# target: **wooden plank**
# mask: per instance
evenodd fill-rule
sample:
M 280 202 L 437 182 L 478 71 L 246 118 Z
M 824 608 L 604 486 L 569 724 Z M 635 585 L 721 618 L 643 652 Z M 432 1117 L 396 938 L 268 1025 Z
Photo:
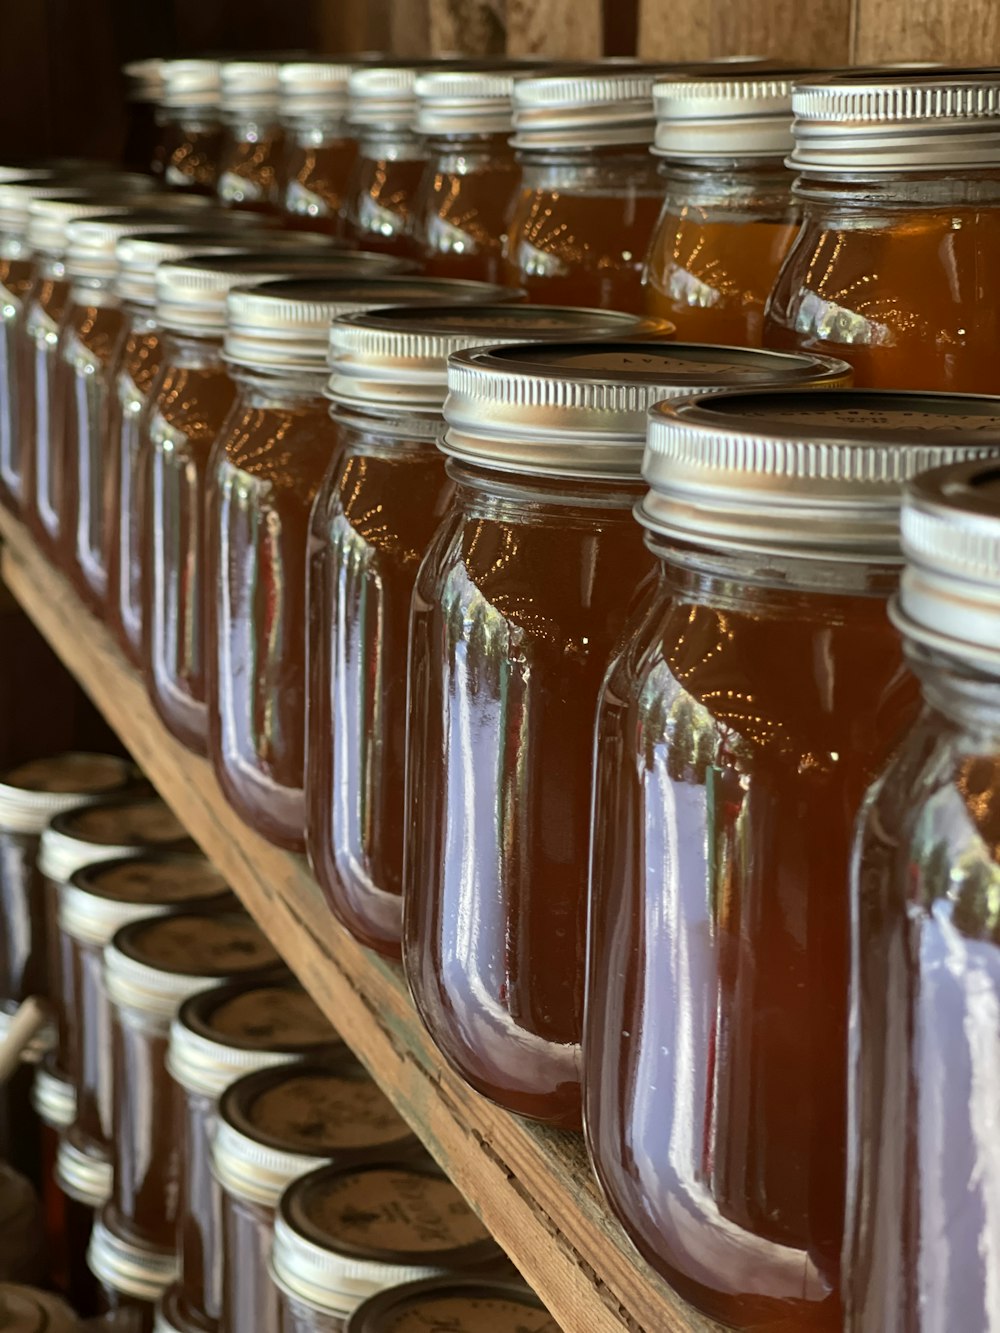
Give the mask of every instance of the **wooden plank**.
M 699 60 L 722 56 L 745 55 L 769 56 L 796 63 L 826 65 L 847 63 L 850 57 L 852 0 L 716 0 L 640 0 L 639 53 L 644 58 L 673 61 Z M 902 19 L 904 0 L 882 0 L 882 4 L 897 4 Z M 948 0 L 934 0 L 944 6 Z M 905 11 L 909 20 L 912 7 Z
M 506 0 L 430 0 L 430 49 L 436 55 L 463 54 L 473 55 L 502 54 L 506 48 Z
M 195 838 L 220 869 L 351 1046 L 476 1210 L 567 1333 L 711 1333 L 715 1326 L 693 1312 L 639 1260 L 597 1193 L 580 1138 L 547 1130 L 510 1116 L 475 1094 L 444 1065 L 417 1019 L 398 969 L 360 947 L 333 921 L 303 860 L 277 850 L 244 825 L 229 808 L 206 761 L 192 755 L 166 733 L 150 705 L 138 675 L 127 666 L 108 632 L 82 607 L 65 579 L 49 566 L 18 521 L 0 513 L 3 580 Z
M 1000 61 L 1000 7 L 992 0 L 925 0 L 917 6 L 902 0 L 855 0 L 854 43 L 853 56 L 855 63 L 877 63 L 886 61 L 931 60 L 973 65 L 990 65 Z
M 509 54 L 564 58 L 592 59 L 601 55 L 603 43 L 603 14 L 601 0 L 507 0 L 507 45 Z

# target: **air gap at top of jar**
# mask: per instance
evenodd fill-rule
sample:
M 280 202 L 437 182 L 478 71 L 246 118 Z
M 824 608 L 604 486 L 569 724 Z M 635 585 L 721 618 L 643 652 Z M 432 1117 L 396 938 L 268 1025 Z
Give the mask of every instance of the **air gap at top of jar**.
M 411 617 L 404 865 L 404 963 L 421 1016 L 446 1058 L 475 1088 L 512 1110 L 565 1126 L 579 1126 L 587 870 L 594 716 L 607 661 L 654 565 L 631 511 L 642 492 L 640 471 L 648 407 L 659 399 L 738 385 L 842 384 L 850 373 L 844 364 L 809 356 L 775 360 L 769 353 L 691 345 L 606 343 L 510 347 L 457 353 L 450 359 L 444 442 L 455 493 L 416 579 Z
M 653 151 L 660 159 L 665 195 L 645 266 L 645 309 L 673 320 L 681 338 L 714 343 L 761 346 L 764 307 L 779 268 L 797 232 L 799 207 L 791 197 L 792 175 L 783 160 L 792 147 L 792 71 L 785 72 L 669 79 L 653 87 L 656 127 Z
M 898 517 L 903 481 L 932 462 L 995 452 L 1000 444 L 1000 399 L 842 390 L 836 393 L 730 394 L 653 409 L 643 471 L 651 489 L 637 512 L 660 564 L 660 583 L 641 619 L 632 623 L 604 682 L 598 714 L 584 1079 L 588 1139 L 606 1195 L 643 1255 L 688 1299 L 725 1324 L 741 1328 L 778 1322 L 839 1331 L 838 1270 L 843 1219 L 847 1012 L 848 864 L 854 820 L 865 791 L 917 711 L 918 693 L 885 610 L 900 573 Z
M 328 469 L 312 512 L 309 565 L 309 724 L 307 740 L 308 848 L 314 871 L 340 921 L 365 944 L 398 959 L 401 940 L 407 641 L 411 595 L 419 566 L 454 490 L 437 443 L 445 425 L 441 414 L 447 388 L 447 358 L 453 352 L 486 343 L 667 336 L 671 330 L 664 322 L 618 312 L 524 305 L 470 309 L 442 305 L 409 309 L 396 308 L 337 320 L 332 331 L 328 395 L 341 444 L 336 463 Z
M 1000 463 L 996 459 L 929 472 L 912 482 L 904 499 L 901 536 L 907 562 L 893 614 L 921 683 L 926 707 L 871 791 L 859 827 L 853 868 L 848 1213 L 844 1263 L 845 1328 L 853 1333 L 931 1333 L 939 1329 L 973 1329 L 994 1333 L 1000 1326 L 994 1260 L 1000 1241 L 994 1202 L 1000 1189 L 995 1129 L 996 1014 L 1000 993 L 996 890 L 1000 882 Z M 956 405 L 956 429 L 961 429 L 963 406 Z
M 1000 365 L 995 352 L 1000 336 L 1000 73 L 993 71 L 919 73 L 889 72 L 843 75 L 823 83 L 800 83 L 793 96 L 795 146 L 789 164 L 800 173 L 794 191 L 803 208 L 802 228 L 782 267 L 767 306 L 764 342 L 768 346 L 806 348 L 844 357 L 853 365 L 858 386 L 988 393 L 1000 389 Z

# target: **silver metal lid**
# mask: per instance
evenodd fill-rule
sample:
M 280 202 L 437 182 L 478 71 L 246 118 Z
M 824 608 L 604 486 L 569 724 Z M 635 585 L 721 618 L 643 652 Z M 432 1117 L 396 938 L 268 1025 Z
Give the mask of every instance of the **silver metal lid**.
M 387 271 L 380 255 L 370 264 L 371 257 L 362 253 L 336 249 L 331 243 L 320 249 L 308 242 L 300 247 L 290 246 L 251 254 L 239 253 L 161 263 L 156 272 L 156 320 L 165 328 L 193 335 L 222 338 L 226 330 L 227 297 L 234 288 L 297 276 L 314 279 Z
M 71 1198 L 91 1208 L 99 1208 L 110 1198 L 113 1186 L 113 1164 L 107 1157 L 95 1155 L 86 1151 L 75 1142 L 70 1133 L 60 1136 L 56 1166 L 56 1180 L 61 1190 Z
M 118 273 L 117 243 L 123 237 L 153 230 L 182 233 L 193 225 L 200 225 L 198 214 L 211 204 L 209 197 L 190 194 L 166 196 L 163 209 L 142 209 L 119 214 L 113 212 L 93 217 L 74 218 L 66 226 L 66 269 L 70 279 L 93 279 L 111 281 Z
M 564 477 L 638 481 L 645 443 L 647 410 L 657 401 L 742 387 L 793 387 L 848 384 L 851 371 L 845 363 L 806 353 L 791 354 L 694 344 L 606 342 L 590 347 L 567 343 L 550 346 L 517 345 L 460 352 L 450 357 L 444 415 L 449 427 L 440 446 L 446 453 L 476 465 L 504 471 Z
M 28 205 L 27 241 L 33 251 L 60 257 L 64 255 L 66 246 L 68 224 L 74 220 L 100 216 L 127 215 L 139 201 L 143 191 L 138 185 L 132 186 L 125 184 L 120 190 L 116 184 L 114 191 L 101 196 L 72 193 L 66 196 L 37 196 Z
M 55 815 L 42 834 L 37 865 L 41 874 L 58 884 L 66 884 L 74 872 L 92 863 L 120 859 L 158 847 L 189 845 L 186 834 L 164 803 L 156 797 L 95 801 Z
M 995 457 L 991 462 L 970 462 L 925 473 L 908 483 L 903 501 L 901 531 L 906 564 L 893 614 L 896 625 L 910 638 L 965 660 L 993 674 L 1000 672 L 1000 464 Z
M 122 1237 L 112 1230 L 104 1211 L 95 1218 L 87 1254 L 87 1265 L 99 1282 L 114 1291 L 150 1303 L 156 1302 L 167 1288 L 178 1276 L 178 1260 L 173 1249 L 168 1251 L 148 1249 Z
M 735 77 L 717 76 L 688 79 L 677 78 L 655 84 L 653 91 L 656 125 L 653 153 L 673 159 L 729 159 L 737 157 L 783 157 L 792 151 L 792 92 L 796 80 L 794 72 L 783 71 Z
M 138 779 L 140 773 L 131 762 L 113 755 L 72 752 L 31 761 L 5 773 L 0 781 L 0 830 L 31 836 L 40 836 L 52 818 L 61 812 L 102 799 L 113 793 L 124 789 Z
M 346 252 L 343 278 L 331 272 L 324 277 L 267 282 L 233 291 L 228 299 L 224 355 L 229 362 L 260 369 L 322 371 L 327 363 L 333 320 L 343 315 L 402 304 L 423 304 L 442 301 L 469 302 L 517 300 L 521 293 L 487 283 L 416 276 L 366 276 L 362 269 L 353 277 L 349 271 L 356 252 Z
M 75 871 L 59 896 L 58 913 L 60 929 L 72 938 L 102 947 L 108 944 L 117 931 L 132 922 L 160 916 L 196 902 L 202 905 L 214 902 L 223 903 L 230 899 L 232 893 L 205 859 L 195 854 L 178 854 L 176 858 L 167 857 L 152 859 L 135 851 L 125 859 L 105 861 L 87 865 Z M 158 896 L 154 885 L 147 891 L 128 893 L 129 874 L 143 886 L 150 872 L 158 873 L 162 867 L 172 877 L 172 883 Z M 127 891 L 102 891 L 105 880 L 110 883 L 123 880 Z M 190 891 L 185 895 L 182 888 L 187 869 Z M 206 866 L 211 873 L 209 877 L 202 873 Z
M 213 219 L 203 228 L 201 218 L 190 220 L 199 224 L 198 230 L 188 229 L 182 233 L 147 229 L 135 235 L 123 235 L 116 247 L 118 270 L 116 289 L 121 300 L 145 306 L 156 305 L 156 271 L 160 264 L 189 258 L 223 254 L 256 255 L 264 251 L 302 250 L 314 247 L 319 255 L 331 249 L 330 239 L 318 233 L 271 230 L 277 227 L 277 218 L 236 210 L 227 210 L 227 225 L 216 228 Z
M 348 120 L 359 126 L 367 126 L 379 129 L 414 129 L 417 113 L 416 80 L 420 67 L 390 66 L 362 66 L 351 70 L 348 83 L 349 105 Z
M 654 136 L 653 86 L 669 67 L 626 66 L 619 68 L 596 67 L 571 74 L 550 74 L 516 80 L 513 90 L 514 128 L 513 146 L 523 150 L 583 149 L 619 145 L 650 145 Z
M 618 338 L 669 337 L 673 326 L 655 319 L 600 309 L 514 304 L 469 308 L 444 305 L 402 307 L 337 318 L 330 333 L 330 376 L 326 395 L 341 406 L 440 414 L 448 389 L 448 357 L 467 348 L 515 343 Z
M 275 1209 L 284 1190 L 296 1178 L 326 1164 L 329 1158 L 282 1150 L 241 1131 L 221 1117 L 217 1124 L 212 1153 L 212 1173 L 226 1192 L 242 1200 Z
M 509 134 L 513 128 L 513 90 L 516 77 L 514 71 L 496 70 L 446 70 L 422 72 L 415 80 L 415 90 L 418 101 L 416 124 L 417 131 L 427 136 Z
M 977 169 L 1000 166 L 1000 70 L 916 72 L 912 70 L 865 72 L 797 85 L 793 95 L 795 145 L 789 163 L 807 176 L 834 173 L 869 174 Z
M 348 87 L 353 64 L 334 61 L 315 61 L 311 62 L 290 62 L 281 66 L 279 71 L 280 109 L 282 116 L 292 118 L 314 114 L 340 118 L 346 117 L 349 105 Z
M 162 99 L 165 90 L 164 61 L 158 57 L 129 62 L 122 66 L 122 72 L 125 78 L 127 97 L 132 101 L 159 103 Z
M 220 105 L 223 113 L 256 112 L 277 113 L 278 105 L 280 63 L 273 61 L 228 60 L 222 63 L 220 78 Z
M 899 523 L 904 482 L 929 468 L 1000 453 L 1000 397 L 844 389 L 834 393 L 741 393 L 660 405 L 652 410 L 643 474 L 652 489 L 637 508 L 637 517 L 648 528 L 672 539 L 702 545 L 827 560 L 901 562 Z
M 36 1069 L 31 1092 L 32 1106 L 41 1121 L 49 1128 L 61 1130 L 68 1129 L 76 1119 L 77 1101 L 75 1089 L 71 1081 L 43 1063 Z
M 55 175 L 53 171 L 40 166 L 27 165 L 23 166 L 0 164 L 0 185 L 37 181 L 52 180 Z
M 68 199 L 83 197 L 86 192 L 79 186 L 53 183 L 49 180 L 0 182 L 0 232 L 7 236 L 25 237 L 28 229 L 30 204 L 36 199 L 45 197 Z
M 512 1278 L 506 1280 L 449 1274 L 444 1276 L 399 1285 L 367 1298 L 355 1311 L 343 1333 L 383 1333 L 387 1329 L 448 1329 L 452 1333 L 479 1333 L 487 1327 L 494 1333 L 559 1333 L 559 1329 L 535 1293 Z
M 192 59 L 164 60 L 162 70 L 164 85 L 162 104 L 169 108 L 193 108 L 218 109 L 221 93 L 221 78 L 220 63 L 215 60 Z
M 76 1315 L 62 1299 L 50 1293 L 19 1284 L 0 1282 L 0 1323 L 5 1333 L 78 1333 L 81 1325 Z

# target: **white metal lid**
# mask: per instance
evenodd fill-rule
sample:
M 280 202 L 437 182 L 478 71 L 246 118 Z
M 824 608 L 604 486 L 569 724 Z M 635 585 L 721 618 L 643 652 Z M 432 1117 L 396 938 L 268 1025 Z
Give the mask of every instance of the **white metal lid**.
M 62 1299 L 50 1293 L 14 1283 L 0 1283 L 0 1327 L 6 1333 L 77 1333 L 81 1326 L 76 1315 Z
M 17 834 L 39 837 L 53 817 L 61 812 L 104 798 L 129 786 L 139 778 L 139 772 L 130 761 L 111 755 L 70 752 L 46 758 L 33 760 L 7 772 L 0 780 L 0 829 Z
M 103 947 L 108 944 L 117 931 L 132 922 L 163 915 L 195 902 L 206 905 L 228 901 L 232 896 L 228 887 L 217 877 L 208 881 L 199 873 L 189 875 L 190 891 L 187 895 L 176 891 L 176 881 L 184 878 L 186 862 L 198 870 L 209 863 L 195 854 L 180 854 L 175 870 L 175 890 L 158 901 L 155 893 L 146 893 L 141 896 L 102 891 L 102 870 L 108 868 L 113 875 L 134 866 L 138 871 L 147 859 L 135 851 L 123 861 L 106 861 L 87 865 L 75 871 L 59 895 L 58 914 L 60 929 L 73 939 Z
M 280 960 L 253 919 L 241 912 L 184 913 L 163 911 L 135 919 L 120 928 L 104 950 L 104 985 L 111 1003 L 169 1023 L 187 998 L 250 973 L 264 973 L 282 968 Z
M 560 1333 L 559 1328 L 534 1292 L 514 1279 L 498 1280 L 491 1277 L 448 1274 L 394 1286 L 369 1297 L 352 1312 L 343 1333 L 383 1333 L 390 1329 L 400 1333 L 404 1330 L 446 1330 L 450 1333 L 522 1333 Z
M 242 1200 L 275 1209 L 285 1188 L 296 1178 L 325 1164 L 328 1158 L 298 1152 L 284 1151 L 256 1139 L 220 1118 L 217 1125 L 212 1150 L 212 1173 L 226 1192 Z
M 57 884 L 66 884 L 74 872 L 91 863 L 122 858 L 157 847 L 190 845 L 185 831 L 162 801 L 156 796 L 115 800 L 103 799 L 59 813 L 43 831 L 37 864 L 39 872 Z
M 253 112 L 277 114 L 278 104 L 280 64 L 275 61 L 227 60 L 221 64 L 220 89 L 220 103 L 223 113 Z
M 95 1218 L 87 1254 L 88 1266 L 98 1281 L 116 1292 L 150 1303 L 156 1302 L 178 1275 L 178 1260 L 173 1249 L 168 1251 L 151 1249 L 140 1246 L 116 1233 L 110 1224 L 105 1210 Z
M 792 149 L 792 92 L 797 79 L 793 70 L 740 76 L 703 76 L 696 79 L 676 78 L 657 83 L 653 90 L 656 125 L 653 153 L 673 159 L 729 159 L 739 157 L 785 157 Z
M 57 1155 L 56 1178 L 60 1189 L 71 1198 L 91 1208 L 99 1208 L 110 1198 L 113 1186 L 113 1163 L 105 1156 L 98 1156 L 79 1147 L 70 1133 L 60 1137 Z
M 584 149 L 618 145 L 651 145 L 654 135 L 653 86 L 670 68 L 635 65 L 613 68 L 597 66 L 572 73 L 555 73 L 517 79 L 513 87 L 514 135 L 511 141 L 517 149 L 533 150 Z
M 347 264 L 343 275 L 267 282 L 233 291 L 228 298 L 224 356 L 231 363 L 262 369 L 320 371 L 326 367 L 333 320 L 342 315 L 396 305 L 439 301 L 469 302 L 504 301 L 518 298 L 521 293 L 487 283 L 428 277 L 351 275 Z M 349 251 L 344 257 L 349 261 L 355 256 Z
M 467 307 L 439 305 L 400 307 L 340 317 L 334 322 L 330 336 L 330 375 L 326 395 L 341 406 L 430 413 L 439 416 L 447 393 L 449 355 L 481 345 L 636 337 L 669 337 L 673 327 L 666 322 L 616 311 L 582 308 L 516 304 Z
M 151 191 L 149 178 L 125 176 L 124 172 L 118 181 L 103 194 L 85 194 L 75 191 L 61 197 L 55 194 L 37 196 L 28 203 L 27 242 L 34 251 L 62 258 L 66 248 L 68 226 L 71 221 L 98 216 L 126 215 L 139 203 L 148 204 Z
M 1000 453 L 1000 397 L 844 389 L 836 392 L 734 393 L 656 406 L 651 413 L 643 474 L 652 489 L 637 508 L 637 517 L 648 528 L 669 538 L 694 544 L 827 560 L 900 563 L 899 517 L 905 481 L 931 467 Z
M 793 95 L 795 145 L 789 164 L 807 176 L 831 173 L 869 174 L 983 169 L 1000 165 L 1000 70 L 915 72 L 911 70 L 850 73 L 822 81 L 799 83 Z
M 337 61 L 318 61 L 290 62 L 281 66 L 279 73 L 280 109 L 283 118 L 314 114 L 340 118 L 346 117 L 349 105 L 348 87 L 353 64 Z
M 283 991 L 305 996 L 302 988 L 291 982 L 275 982 L 268 985 L 245 984 L 214 989 L 188 999 L 172 1023 L 166 1063 L 169 1073 L 187 1091 L 209 1097 L 217 1097 L 239 1076 L 295 1060 L 305 1054 L 342 1050 L 343 1046 L 332 1027 L 318 1031 L 314 1037 L 293 1041 L 273 1037 L 265 1028 L 239 1038 L 217 1032 L 212 1026 L 212 1015 L 223 1003 L 240 996 L 260 996 L 269 1006 L 274 995 Z
M 448 367 L 448 396 L 443 407 L 448 429 L 439 447 L 452 456 L 477 465 L 505 471 L 551 476 L 639 481 L 649 407 L 661 400 L 748 386 L 787 387 L 842 384 L 850 381 L 850 370 L 845 363 L 805 353 L 786 354 L 740 348 L 702 346 L 698 344 L 603 342 L 591 346 L 569 343 L 480 348 L 451 355 Z
M 994 675 L 1000 672 L 1000 460 L 970 462 L 925 473 L 908 483 L 903 501 L 901 531 L 906 564 L 893 612 L 894 621 L 908 637 L 966 661 Z
M 125 78 L 127 97 L 132 101 L 159 103 L 162 99 L 165 90 L 164 61 L 159 58 L 147 58 L 126 63 L 122 67 L 122 72 Z
M 180 233 L 202 224 L 199 215 L 213 202 L 206 196 L 179 193 L 165 198 L 162 207 L 71 219 L 66 228 L 66 268 L 70 279 L 85 279 L 112 280 L 118 272 L 117 245 L 120 239 L 129 235 L 156 230 Z
M 68 1129 L 75 1121 L 77 1106 L 76 1092 L 72 1082 L 45 1063 L 41 1063 L 36 1069 L 31 1092 L 32 1106 L 39 1118 L 47 1127 L 60 1130 Z
M 513 91 L 516 75 L 513 70 L 493 69 L 476 70 L 447 69 L 422 72 L 415 79 L 415 90 L 418 102 L 416 124 L 417 131 L 428 136 L 509 134 L 513 128 Z
M 0 164 L 0 185 L 37 181 L 52 180 L 55 174 L 53 171 L 41 166 Z
M 80 186 L 62 183 L 54 184 L 50 178 L 36 180 L 17 180 L 0 183 L 0 234 L 21 238 L 26 236 L 29 220 L 29 206 L 35 199 L 46 197 L 70 199 L 83 197 L 87 192 Z
M 361 66 L 351 70 L 348 84 L 349 106 L 348 119 L 356 125 L 384 129 L 413 130 L 417 113 L 416 79 L 421 67 L 390 66 Z
M 217 110 L 220 102 L 221 88 L 220 62 L 214 60 L 194 59 L 164 60 L 162 70 L 164 83 L 163 96 L 163 105 L 172 108 L 198 108 Z

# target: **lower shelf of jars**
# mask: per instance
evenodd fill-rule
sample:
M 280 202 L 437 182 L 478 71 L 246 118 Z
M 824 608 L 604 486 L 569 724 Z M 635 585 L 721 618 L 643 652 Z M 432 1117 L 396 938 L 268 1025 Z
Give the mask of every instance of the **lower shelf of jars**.
M 223 873 L 303 983 L 468 1200 L 567 1333 L 710 1333 L 718 1327 L 691 1310 L 639 1259 L 600 1199 L 579 1137 L 544 1129 L 509 1115 L 476 1094 L 445 1067 L 419 1022 L 397 968 L 358 945 L 332 919 L 304 860 L 278 850 L 254 833 L 230 810 L 207 762 L 193 755 L 169 735 L 150 706 L 138 674 L 127 664 L 107 630 L 84 608 L 67 581 L 50 566 L 19 521 L 0 510 L 3 581 L 203 849 Z

